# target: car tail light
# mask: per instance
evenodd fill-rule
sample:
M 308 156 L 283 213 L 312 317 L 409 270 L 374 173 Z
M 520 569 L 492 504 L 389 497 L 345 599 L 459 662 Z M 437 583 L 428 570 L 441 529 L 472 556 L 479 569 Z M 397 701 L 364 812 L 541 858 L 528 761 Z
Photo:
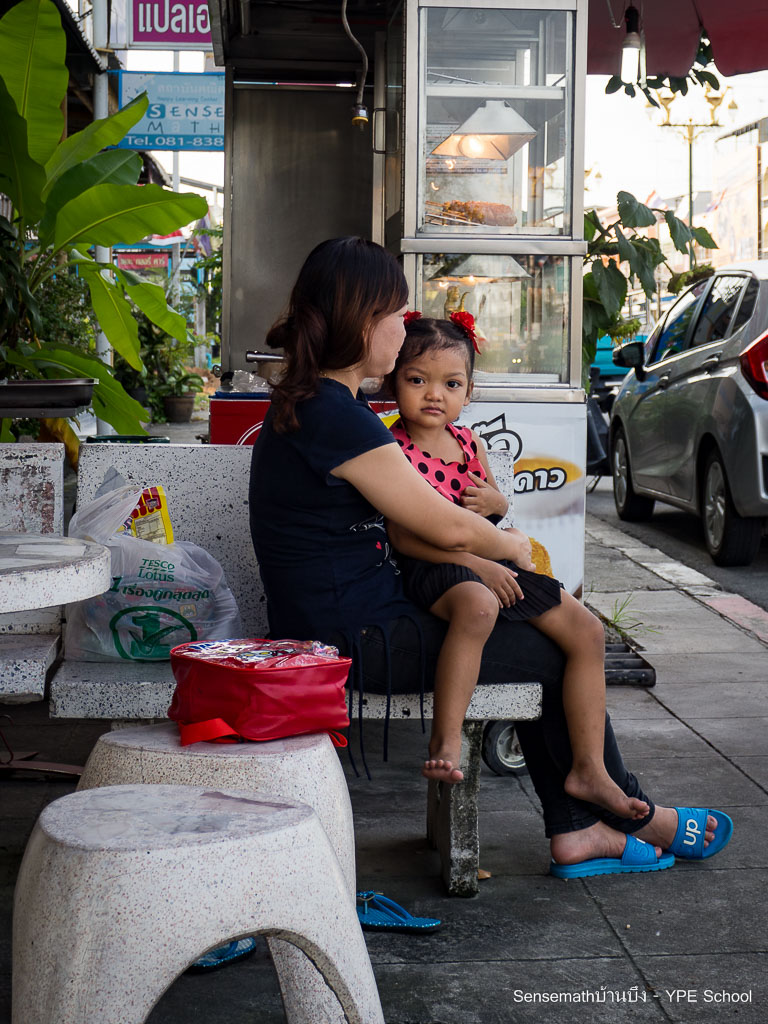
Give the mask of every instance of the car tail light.
M 753 389 L 761 398 L 768 399 L 768 331 L 749 345 L 739 357 L 742 374 Z

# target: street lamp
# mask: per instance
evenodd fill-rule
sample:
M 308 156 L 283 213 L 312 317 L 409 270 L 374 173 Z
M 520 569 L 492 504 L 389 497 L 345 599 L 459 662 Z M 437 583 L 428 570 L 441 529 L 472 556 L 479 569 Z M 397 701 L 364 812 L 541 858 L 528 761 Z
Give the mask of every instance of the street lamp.
M 693 154 L 694 142 L 710 129 L 723 127 L 718 118 L 718 111 L 730 90 L 729 86 L 723 93 L 713 90 L 708 83 L 702 92 L 705 105 L 692 103 L 690 95 L 686 97 L 664 90 L 656 93 L 656 99 L 664 113 L 664 117 L 659 126 L 677 129 L 684 137 L 688 145 L 688 197 L 689 227 L 693 229 L 694 195 L 693 184 Z M 731 115 L 739 108 L 732 99 L 727 108 L 727 112 Z M 693 241 L 689 255 L 689 267 L 693 267 Z M 674 115 L 679 119 L 672 121 L 674 105 Z

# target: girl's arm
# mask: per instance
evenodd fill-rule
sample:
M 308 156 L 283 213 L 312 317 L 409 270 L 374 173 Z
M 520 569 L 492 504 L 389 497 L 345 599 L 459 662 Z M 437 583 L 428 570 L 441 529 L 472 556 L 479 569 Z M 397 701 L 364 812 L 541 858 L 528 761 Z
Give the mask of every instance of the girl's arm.
M 487 479 L 483 481 L 480 477 L 472 473 L 467 474 L 471 483 L 464 489 L 461 499 L 462 506 L 484 517 L 492 515 L 505 516 L 509 506 L 507 499 L 500 491 L 490 468 L 486 449 L 480 437 L 472 430 L 471 436 L 477 447 L 477 456 L 487 475 Z
M 387 520 L 386 525 L 390 540 L 397 551 L 409 557 L 433 563 L 445 563 L 465 566 L 477 574 L 486 586 L 493 591 L 500 605 L 506 607 L 523 598 L 523 593 L 515 578 L 517 574 L 503 565 L 491 560 L 477 556 L 469 552 L 455 551 L 446 551 L 424 541 L 405 528 Z
M 445 499 L 410 465 L 398 445 L 393 443 L 373 449 L 343 463 L 331 471 L 333 475 L 350 483 L 380 512 L 389 520 L 404 527 L 423 540 L 445 551 L 466 551 L 494 561 L 508 559 L 527 567 L 523 546 L 518 537 L 497 529 L 483 518 Z

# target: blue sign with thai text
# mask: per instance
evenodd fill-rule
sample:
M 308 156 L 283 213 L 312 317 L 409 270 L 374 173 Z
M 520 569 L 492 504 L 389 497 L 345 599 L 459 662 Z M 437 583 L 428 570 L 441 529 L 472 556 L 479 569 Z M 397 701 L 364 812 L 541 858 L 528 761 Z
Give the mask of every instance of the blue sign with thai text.
M 224 73 L 143 72 L 119 71 L 119 101 L 121 109 L 143 92 L 147 92 L 149 104 L 146 114 L 118 144 L 118 148 L 141 150 L 224 150 L 224 116 L 225 96 Z

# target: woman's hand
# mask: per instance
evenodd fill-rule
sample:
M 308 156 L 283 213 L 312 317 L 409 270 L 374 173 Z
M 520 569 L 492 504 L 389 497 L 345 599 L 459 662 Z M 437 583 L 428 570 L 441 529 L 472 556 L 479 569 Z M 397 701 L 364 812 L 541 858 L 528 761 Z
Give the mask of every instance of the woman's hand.
M 484 517 L 491 515 L 506 515 L 508 503 L 505 497 L 493 486 L 472 472 L 468 472 L 468 477 L 472 483 L 465 487 L 460 500 L 462 506 Z
M 509 556 L 509 560 L 514 561 L 520 568 L 532 571 L 535 571 L 535 566 L 532 562 L 532 549 L 530 538 L 522 531 L 514 527 L 504 528 L 503 532 L 511 536 L 515 542 L 517 553 Z
M 471 568 L 480 577 L 482 581 L 495 595 L 501 607 L 508 607 L 523 599 L 524 595 L 516 579 L 517 573 L 500 564 L 486 559 L 478 558 L 473 560 Z

